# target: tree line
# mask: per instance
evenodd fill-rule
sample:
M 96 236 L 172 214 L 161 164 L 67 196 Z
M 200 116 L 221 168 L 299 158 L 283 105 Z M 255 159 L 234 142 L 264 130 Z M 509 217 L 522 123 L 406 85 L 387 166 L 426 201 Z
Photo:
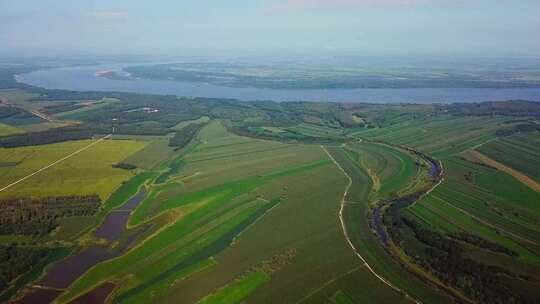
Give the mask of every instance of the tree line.
M 69 126 L 42 131 L 10 135 L 4 137 L 0 137 L 0 147 L 6 148 L 10 148 L 26 146 L 44 145 L 46 144 L 57 143 L 72 140 L 90 139 L 93 135 L 92 131 L 82 126 Z

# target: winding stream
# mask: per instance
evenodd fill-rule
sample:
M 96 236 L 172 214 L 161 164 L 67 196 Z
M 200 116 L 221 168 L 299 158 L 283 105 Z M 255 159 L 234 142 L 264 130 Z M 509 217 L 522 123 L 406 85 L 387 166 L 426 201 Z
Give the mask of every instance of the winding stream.
M 422 153 L 412 149 L 408 148 L 406 149 L 421 157 L 430 164 L 429 173 L 432 180 L 431 186 L 427 189 L 410 194 L 404 196 L 393 200 L 387 203 L 393 208 L 398 210 L 409 206 L 417 201 L 422 197 L 427 194 L 439 184 L 442 179 L 442 175 L 443 171 L 440 163 L 432 158 Z M 373 209 L 373 220 L 372 222 L 375 233 L 380 241 L 386 246 L 389 244 L 389 237 L 384 227 L 383 220 L 383 212 L 381 209 L 381 205 Z

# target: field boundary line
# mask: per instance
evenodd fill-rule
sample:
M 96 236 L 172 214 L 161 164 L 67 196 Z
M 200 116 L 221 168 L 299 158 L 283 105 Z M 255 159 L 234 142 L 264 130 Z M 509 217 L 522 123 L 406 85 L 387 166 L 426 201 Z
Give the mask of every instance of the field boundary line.
M 499 162 L 492 158 L 476 150 L 471 150 L 470 153 L 479 160 L 485 164 L 492 166 L 510 175 L 523 184 L 536 192 L 540 193 L 540 184 L 525 174 L 520 171 L 508 166 L 504 165 L 503 163 Z
M 401 289 L 395 286 L 380 275 L 369 265 L 367 261 L 358 251 L 352 242 L 348 234 L 343 217 L 343 212 L 346 202 L 346 197 L 350 188 L 352 185 L 352 179 L 341 166 L 328 151 L 325 146 L 320 146 L 332 161 L 338 168 L 348 179 L 348 183 L 345 189 L 340 206 L 339 214 L 339 218 L 343 234 L 349 245 L 353 250 L 354 254 L 360 259 L 365 267 L 378 279 L 385 284 L 399 293 L 403 294 L 407 297 L 413 300 L 417 304 L 423 303 L 414 298 Z
M 57 160 L 50 164 L 30 174 L 23 177 L 16 181 L 1 188 L 0 187 L 0 192 L 2 192 L 34 176 L 70 158 L 88 149 L 102 141 L 112 136 L 112 134 L 109 134 L 74 152 L 73 152 L 66 156 L 62 158 Z
M 459 207 L 436 195 L 432 195 L 437 199 L 443 203 L 456 209 L 462 213 L 466 215 L 480 223 L 497 231 L 503 232 L 509 236 L 515 238 L 532 245 L 538 245 L 537 242 L 528 238 L 517 234 L 506 229 L 481 218 L 460 207 Z
M 342 278 L 347 276 L 359 270 L 363 266 L 359 266 L 352 269 L 345 273 L 343 273 L 333 278 L 326 282 L 320 287 L 313 291 L 303 298 L 296 302 L 296 304 L 302 303 L 307 300 L 318 292 L 322 290 L 328 286 Z

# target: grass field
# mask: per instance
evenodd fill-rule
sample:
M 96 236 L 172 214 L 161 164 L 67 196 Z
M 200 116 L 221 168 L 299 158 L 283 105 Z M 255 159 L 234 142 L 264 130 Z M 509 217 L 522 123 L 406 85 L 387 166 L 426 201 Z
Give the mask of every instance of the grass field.
M 263 272 L 252 272 L 244 277 L 239 279 L 232 283 L 227 285 L 208 296 L 197 303 L 201 304 L 231 304 L 240 303 L 256 289 L 271 279 Z
M 210 121 L 210 118 L 206 116 L 203 116 L 198 119 L 194 120 L 182 121 L 172 128 L 173 130 L 178 131 L 182 129 L 190 124 L 195 123 L 206 123 Z
M 388 198 L 394 196 L 401 195 L 412 190 L 427 178 L 425 174 L 427 170 L 421 170 L 416 163 L 422 162 L 407 152 L 384 145 L 366 142 L 359 144 L 355 144 L 349 147 L 353 151 L 353 157 L 365 167 L 373 181 L 374 191 L 372 191 L 374 198 Z
M 127 163 L 132 164 L 140 168 L 147 170 L 157 169 L 159 165 L 174 155 L 174 151 L 173 148 L 169 147 L 169 138 L 165 136 L 159 136 L 161 137 L 146 138 L 143 140 L 149 143 L 141 150 L 137 152 L 126 158 L 124 162 Z
M 21 133 L 24 133 L 24 131 L 20 129 L 6 124 L 0 123 L 0 136 L 4 136 Z
M 507 119 L 503 117 L 456 117 L 443 115 L 443 116 L 415 119 L 408 119 L 402 122 L 395 123 L 388 127 L 380 128 L 367 129 L 354 133 L 355 136 L 366 138 L 382 140 L 392 143 L 411 146 L 438 158 L 446 158 L 487 142 L 495 138 L 495 130 L 502 128 L 501 124 Z
M 120 162 L 130 155 L 144 148 L 145 142 L 122 140 L 105 140 L 78 154 L 0 193 L 0 197 L 27 196 L 53 196 L 70 195 L 99 194 L 104 200 L 124 181 L 131 177 L 132 173 L 125 170 L 113 168 L 112 165 Z M 0 175 L 3 187 L 40 169 L 90 144 L 93 140 L 84 140 L 39 146 L 4 149 L 0 149 L 0 159 L 14 165 L 0 168 Z

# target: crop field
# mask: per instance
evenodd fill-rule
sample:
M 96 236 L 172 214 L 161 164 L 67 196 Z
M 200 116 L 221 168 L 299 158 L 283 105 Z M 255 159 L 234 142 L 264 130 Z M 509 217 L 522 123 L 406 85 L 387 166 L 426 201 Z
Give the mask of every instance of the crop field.
M 111 167 L 144 147 L 144 142 L 120 140 L 105 140 L 80 153 L 45 170 L 28 179 L 23 181 L 0 193 L 1 198 L 17 196 L 55 196 L 81 194 L 98 194 L 105 200 L 121 183 L 130 177 L 132 173 L 126 170 Z M 0 158 L 4 162 L 12 164 L 0 168 L 0 175 L 2 182 L 2 188 L 90 144 L 92 140 L 84 140 L 39 146 L 12 148 L 8 149 L 4 148 L 0 149 Z
M 496 130 L 502 128 L 500 124 L 505 121 L 504 117 L 496 118 L 490 118 L 441 116 L 439 117 L 407 120 L 384 128 L 367 129 L 354 134 L 356 136 L 367 138 L 381 140 L 396 144 L 400 144 L 414 147 L 435 157 L 444 158 L 452 156 L 464 151 L 478 146 L 494 139 Z
M 124 160 L 125 163 L 131 164 L 143 169 L 148 170 L 152 170 L 157 168 L 161 164 L 165 161 L 171 158 L 174 154 L 174 149 L 171 147 L 169 147 L 169 138 L 165 136 L 161 136 L 155 137 L 141 139 L 142 141 L 147 142 L 147 145 L 142 149 L 131 155 Z
M 489 157 L 503 164 L 513 168 L 527 175 L 538 182 L 540 182 L 540 132 L 533 132 L 535 133 L 518 134 L 508 137 L 498 139 L 480 147 L 478 150 Z

